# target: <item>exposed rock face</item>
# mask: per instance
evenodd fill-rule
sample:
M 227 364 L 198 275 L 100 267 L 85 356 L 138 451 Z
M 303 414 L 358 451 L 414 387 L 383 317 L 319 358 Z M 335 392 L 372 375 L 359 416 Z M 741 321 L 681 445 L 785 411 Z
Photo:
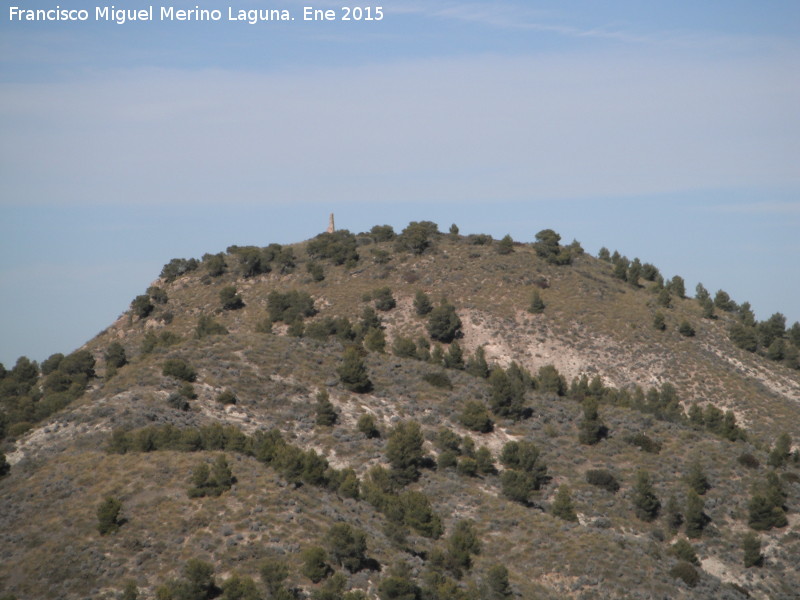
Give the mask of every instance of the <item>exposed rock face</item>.
M 334 233 L 335 231 L 334 219 L 334 215 L 335 214 L 331 213 L 329 219 L 329 224 L 327 229 L 327 233 Z

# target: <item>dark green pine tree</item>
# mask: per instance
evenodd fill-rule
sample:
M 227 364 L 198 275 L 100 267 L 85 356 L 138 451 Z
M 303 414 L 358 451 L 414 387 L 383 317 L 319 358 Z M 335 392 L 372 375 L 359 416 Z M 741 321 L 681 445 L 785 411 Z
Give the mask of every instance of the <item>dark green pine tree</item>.
M 107 497 L 99 506 L 97 510 L 98 526 L 98 530 L 101 535 L 105 535 L 116 532 L 122 523 L 119 516 L 123 505 L 119 499 L 112 497 Z
M 349 346 L 344 351 L 342 364 L 337 370 L 340 380 L 344 387 L 349 390 L 356 393 L 364 393 L 369 392 L 372 388 L 372 383 L 369 378 L 366 366 L 357 347 Z
M 329 394 L 325 390 L 321 390 L 316 397 L 316 416 L 315 421 L 317 425 L 325 427 L 331 427 L 337 422 L 338 414 L 335 409 L 329 398 Z
M 531 300 L 530 304 L 528 308 L 528 312 L 534 314 L 538 314 L 543 312 L 546 306 L 542 299 L 540 294 L 538 290 L 534 290 L 531 296 Z
M 686 482 L 690 488 L 700 495 L 704 495 L 711 487 L 707 477 L 700 464 L 696 459 L 691 465 L 688 473 L 686 477 Z
M 510 254 L 514 251 L 513 240 L 509 234 L 508 234 L 502 238 L 496 247 L 498 254 L 502 255 L 506 255 Z
M 661 503 L 655 494 L 649 473 L 643 470 L 637 473 L 637 480 L 634 489 L 633 503 L 636 516 L 643 521 L 652 521 L 657 518 L 661 507 Z
M 572 503 L 570 491 L 568 487 L 564 485 L 560 486 L 551 508 L 551 511 L 553 515 L 563 520 L 573 522 L 577 522 L 578 518 Z
M 708 521 L 708 517 L 704 512 L 704 500 L 692 489 L 690 489 L 687 496 L 687 503 L 685 515 L 685 529 L 687 537 L 694 539 L 700 538 L 705 527 Z
M 752 532 L 748 532 L 744 537 L 742 542 L 744 557 L 744 564 L 745 568 L 754 567 L 762 567 L 764 560 L 764 558 L 761 552 L 761 543 L 759 537 Z

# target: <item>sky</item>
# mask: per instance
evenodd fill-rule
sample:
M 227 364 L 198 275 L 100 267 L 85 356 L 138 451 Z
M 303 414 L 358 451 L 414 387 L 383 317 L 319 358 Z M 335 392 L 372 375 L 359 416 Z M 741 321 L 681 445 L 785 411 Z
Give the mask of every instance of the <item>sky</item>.
M 116 9 L 153 8 L 154 21 L 96 21 L 96 8 L 110 5 L 63 1 L 59 8 L 87 10 L 87 21 L 28 21 L 10 19 L 16 1 L 4 0 L 0 21 L 0 362 L 10 368 L 22 354 L 39 362 L 55 352 L 70 353 L 114 321 L 151 283 L 170 259 L 196 257 L 233 245 L 298 242 L 322 232 L 332 211 L 338 226 L 359 233 L 384 222 L 400 230 L 413 220 L 433 220 L 444 230 L 455 222 L 463 233 L 487 233 L 531 242 L 539 229 L 554 228 L 567 243 L 576 238 L 593 255 L 603 246 L 657 265 L 665 276 L 682 275 L 690 293 L 699 281 L 713 293 L 722 288 L 737 302 L 749 301 L 760 320 L 781 311 L 790 323 L 800 320 L 800 5 L 792 1 L 518 1 L 403 0 L 357 5 L 374 20 L 345 21 L 342 3 L 323 1 L 310 6 L 331 11 L 336 20 L 305 21 L 303 2 L 117 2 Z M 220 21 L 167 21 L 159 19 L 161 7 L 219 9 Z M 227 15 L 258 8 L 286 9 L 294 20 L 247 23 Z M 52 9 L 57 4 L 34 0 L 20 9 Z

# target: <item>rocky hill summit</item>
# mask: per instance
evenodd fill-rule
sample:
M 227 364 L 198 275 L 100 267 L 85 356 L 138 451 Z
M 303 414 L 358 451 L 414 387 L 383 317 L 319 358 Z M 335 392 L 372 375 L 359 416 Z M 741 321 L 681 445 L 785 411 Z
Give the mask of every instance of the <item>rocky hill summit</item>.
M 0 367 L 0 598 L 313 599 L 449 600 L 591 598 L 798 598 L 800 551 L 800 323 L 788 327 L 781 313 L 758 323 L 749 305 L 698 286 L 691 298 L 681 277 L 666 278 L 654 265 L 603 250 L 594 258 L 547 228 L 526 244 L 481 234 L 464 236 L 423 220 L 397 232 L 386 224 L 360 234 L 333 230 L 296 245 L 238 246 L 197 259 L 173 259 L 119 319 L 73 354 L 52 356 L 40 365 L 22 356 L 13 368 Z

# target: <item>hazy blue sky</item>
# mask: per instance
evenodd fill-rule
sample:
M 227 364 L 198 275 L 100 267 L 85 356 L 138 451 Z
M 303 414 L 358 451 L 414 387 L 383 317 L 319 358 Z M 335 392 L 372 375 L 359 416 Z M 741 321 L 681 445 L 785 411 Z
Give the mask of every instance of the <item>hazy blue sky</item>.
M 112 322 L 173 257 L 196 257 L 237 244 L 288 243 L 311 237 L 326 228 L 328 212 L 335 212 L 338 226 L 359 232 L 386 222 L 400 230 L 411 220 L 433 219 L 444 229 L 456 221 L 463 233 L 480 232 L 530 242 L 537 231 L 550 226 L 594 254 L 602 245 L 656 264 L 666 276 L 683 275 L 691 291 L 699 280 L 713 293 L 722 287 L 737 301 L 750 301 L 760 319 L 780 310 L 792 322 L 800 319 L 800 7 L 799 1 L 558 1 L 393 1 L 384 3 L 382 22 L 303 22 L 301 2 L 173 2 L 173 6 L 222 9 L 220 22 L 12 22 L 4 0 L 0 36 L 0 361 L 10 368 L 20 354 L 40 361 L 55 352 L 70 352 Z M 253 24 L 226 21 L 228 8 L 287 8 L 296 20 Z M 93 10 L 96 5 L 80 0 L 60 6 Z M 119 9 L 150 6 L 132 1 L 116 3 Z M 316 2 L 315 7 L 339 9 L 342 3 Z M 25 8 L 54 8 L 37 0 Z

